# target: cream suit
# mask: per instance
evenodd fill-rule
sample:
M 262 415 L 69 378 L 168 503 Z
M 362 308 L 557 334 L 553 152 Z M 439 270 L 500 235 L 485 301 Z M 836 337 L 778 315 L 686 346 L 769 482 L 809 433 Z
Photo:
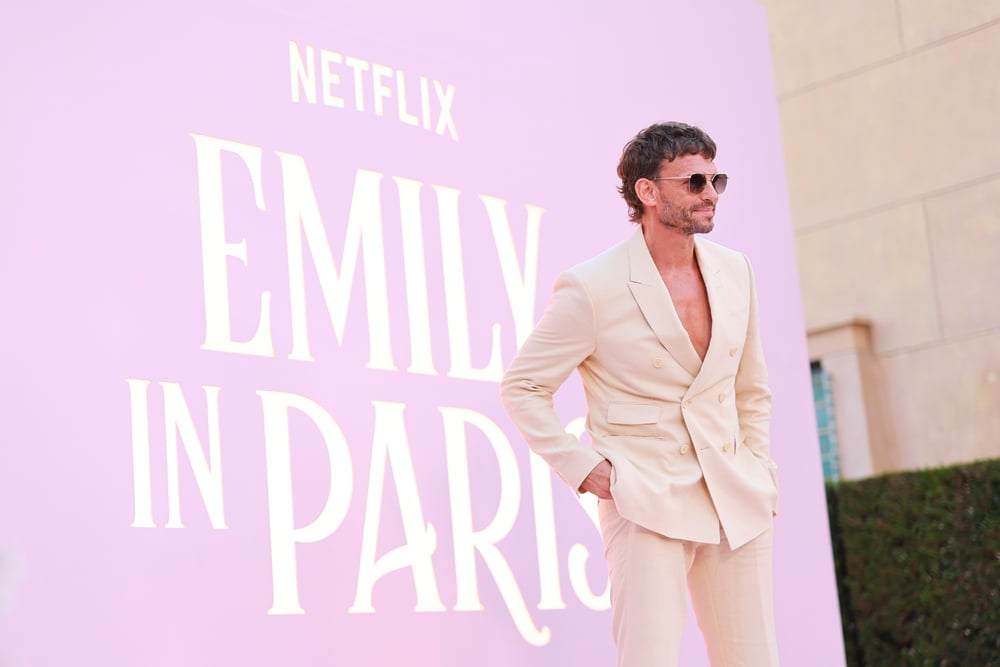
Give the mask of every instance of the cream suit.
M 612 495 L 623 517 L 665 537 L 718 544 L 720 523 L 734 549 L 770 528 L 777 501 L 776 467 L 769 456 L 769 421 L 770 393 L 759 335 L 756 297 L 751 269 L 745 256 L 699 237 L 694 245 L 712 311 L 712 336 L 704 361 L 699 358 L 672 305 L 671 298 L 647 250 L 640 227 L 630 238 L 558 278 L 547 310 L 507 370 L 501 387 L 506 410 L 528 443 L 574 491 L 603 457 L 613 465 Z M 582 378 L 588 405 L 587 428 L 594 446 L 586 448 L 567 432 L 552 408 L 553 394 L 575 368 Z
M 630 238 L 559 276 L 548 308 L 504 375 L 501 392 L 506 410 L 532 450 L 541 456 L 576 493 L 593 468 L 605 458 L 612 463 L 611 501 L 602 501 L 602 529 L 612 562 L 608 532 L 620 532 L 605 515 L 626 520 L 644 531 L 687 543 L 719 544 L 723 539 L 733 550 L 759 537 L 768 539 L 777 500 L 776 467 L 769 455 L 770 395 L 758 327 L 757 303 L 752 271 L 745 256 L 697 236 L 694 249 L 706 289 L 712 315 L 711 340 L 702 362 L 674 308 L 671 297 L 650 255 L 640 227 Z M 587 427 L 593 446 L 585 446 L 568 433 L 552 408 L 554 393 L 575 368 L 582 378 L 588 406 Z M 621 612 L 615 609 L 616 640 L 621 641 Z M 666 664 L 638 658 L 628 664 Z M 614 607 L 616 578 L 612 575 L 612 595 Z

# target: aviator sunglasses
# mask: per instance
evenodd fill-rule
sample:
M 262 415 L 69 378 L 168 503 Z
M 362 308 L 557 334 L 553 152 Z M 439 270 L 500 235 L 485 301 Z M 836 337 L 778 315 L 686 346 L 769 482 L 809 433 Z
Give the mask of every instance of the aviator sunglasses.
M 711 183 L 717 194 L 722 194 L 726 189 L 728 178 L 727 174 L 721 173 L 712 174 L 700 173 L 693 173 L 688 176 L 660 177 L 650 179 L 654 181 L 663 180 L 686 180 L 691 193 L 698 194 L 704 190 L 709 181 L 709 177 L 711 177 Z

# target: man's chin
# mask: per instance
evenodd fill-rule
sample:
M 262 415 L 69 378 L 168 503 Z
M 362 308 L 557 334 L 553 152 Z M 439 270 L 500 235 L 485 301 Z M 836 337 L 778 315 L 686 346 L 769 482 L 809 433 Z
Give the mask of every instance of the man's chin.
M 714 227 L 714 220 L 715 210 L 714 209 L 698 209 L 692 212 L 688 219 L 695 233 L 709 233 Z
M 708 219 L 710 220 L 699 221 L 692 224 L 689 228 L 689 234 L 706 234 L 710 232 L 714 229 L 714 219 Z

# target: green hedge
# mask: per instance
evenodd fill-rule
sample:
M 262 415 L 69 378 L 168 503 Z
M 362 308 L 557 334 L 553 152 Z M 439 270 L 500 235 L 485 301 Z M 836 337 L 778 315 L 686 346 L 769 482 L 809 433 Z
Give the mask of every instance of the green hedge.
M 890 475 L 853 482 L 828 483 L 827 494 L 848 664 L 853 667 L 935 666 L 1000 667 L 1000 459 L 961 466 Z

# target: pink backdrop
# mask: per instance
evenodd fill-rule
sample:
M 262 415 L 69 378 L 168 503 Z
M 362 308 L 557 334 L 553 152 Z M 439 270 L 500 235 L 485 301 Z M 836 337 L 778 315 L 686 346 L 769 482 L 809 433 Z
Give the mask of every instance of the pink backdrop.
M 621 145 L 638 130 L 658 118 L 694 122 L 713 134 L 732 184 L 720 204 L 714 239 L 747 251 L 756 265 L 774 395 L 773 450 L 782 470 L 782 512 L 777 522 L 776 593 L 782 658 L 789 665 L 841 665 L 843 658 L 764 11 L 753 2 L 684 3 L 637 0 L 600 6 L 512 1 L 488 9 L 442 2 L 183 2 L 24 5 L 6 12 L 2 35 L 3 326 L 3 440 L 0 449 L 0 665 L 420 664 L 433 666 L 612 664 L 601 540 L 585 505 L 533 463 L 497 401 L 497 375 L 543 308 L 556 273 L 631 233 L 613 174 Z M 583 413 L 575 377 L 558 398 L 567 425 Z M 693 619 L 682 663 L 706 665 Z

